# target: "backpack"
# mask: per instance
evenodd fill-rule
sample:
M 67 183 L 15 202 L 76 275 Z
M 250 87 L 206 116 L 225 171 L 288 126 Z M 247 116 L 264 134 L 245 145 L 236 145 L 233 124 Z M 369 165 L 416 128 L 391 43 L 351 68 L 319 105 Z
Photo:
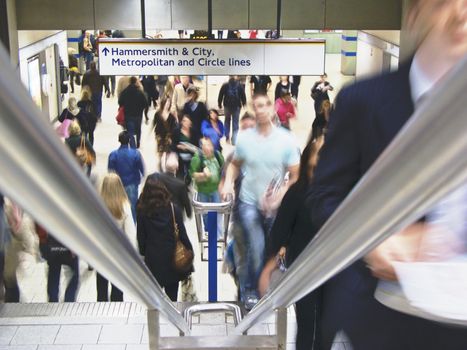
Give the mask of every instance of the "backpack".
M 200 159 L 200 166 L 198 170 L 199 171 L 203 171 L 203 170 L 205 166 L 205 159 L 204 155 L 200 149 L 198 152 L 198 155 Z M 214 154 L 217 161 L 219 165 L 220 170 L 222 170 L 223 164 L 221 156 L 221 154 L 219 151 L 215 151 Z
M 83 56 L 84 54 L 84 45 L 83 40 L 84 42 L 84 37 L 85 36 L 81 35 L 78 41 L 78 51 L 80 56 Z
M 227 86 L 224 99 L 224 106 L 231 107 L 235 107 L 239 105 L 239 83 L 237 82 L 233 84 L 229 82 L 228 84 L 227 82 Z

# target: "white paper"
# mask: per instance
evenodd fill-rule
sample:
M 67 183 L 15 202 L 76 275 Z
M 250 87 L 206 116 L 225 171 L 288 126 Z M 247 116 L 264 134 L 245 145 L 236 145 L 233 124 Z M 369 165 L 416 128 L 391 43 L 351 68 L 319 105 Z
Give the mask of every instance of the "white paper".
M 433 320 L 443 322 L 467 325 L 467 262 L 465 259 L 446 262 L 414 262 L 410 263 L 394 262 L 394 266 L 400 283 L 381 281 L 375 293 L 376 299 L 389 307 L 408 314 Z

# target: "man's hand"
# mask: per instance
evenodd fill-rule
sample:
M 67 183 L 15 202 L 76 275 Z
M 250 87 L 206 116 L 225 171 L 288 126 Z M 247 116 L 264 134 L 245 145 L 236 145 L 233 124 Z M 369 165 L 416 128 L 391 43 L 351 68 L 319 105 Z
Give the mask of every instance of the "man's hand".
M 425 229 L 425 225 L 417 223 L 412 225 L 390 237 L 367 255 L 364 259 L 367 263 L 368 268 L 370 269 L 375 277 L 386 280 L 395 281 L 397 278 L 392 262 L 397 261 L 416 261 L 420 247 L 420 238 Z
M 268 189 L 262 198 L 260 203 L 260 207 L 266 216 L 268 216 L 276 211 L 279 207 L 285 194 L 287 191 L 288 187 L 284 185 L 275 193 L 272 193 L 270 189 Z
M 222 201 L 226 202 L 227 201 L 232 199 L 233 200 L 235 196 L 233 183 L 227 183 L 227 181 L 226 181 L 220 192 Z
M 271 274 L 276 268 L 276 262 L 275 257 L 273 257 L 267 261 L 261 273 L 260 277 L 258 281 L 258 291 L 261 297 L 265 295 L 268 289 L 270 284 Z

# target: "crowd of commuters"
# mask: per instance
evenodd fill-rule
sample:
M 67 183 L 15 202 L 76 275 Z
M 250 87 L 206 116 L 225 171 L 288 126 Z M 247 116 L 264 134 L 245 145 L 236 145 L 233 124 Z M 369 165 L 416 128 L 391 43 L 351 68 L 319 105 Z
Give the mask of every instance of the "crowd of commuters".
M 108 172 L 99 183 L 90 174 L 94 160 L 93 133 L 101 114 L 102 89 L 109 93 L 108 81 L 96 74 L 92 38 L 83 32 L 82 51 L 89 69 L 83 76 L 81 101 L 71 98 L 59 119 L 64 126 L 61 131 L 67 145 L 95 186 L 116 222 L 142 256 L 147 266 L 171 300 L 176 301 L 180 282 L 187 281 L 195 267 L 180 271 L 173 264 L 175 247 L 178 239 L 189 250 L 194 251 L 183 220 L 192 215 L 190 200 L 192 187 L 197 193 L 197 201 L 212 202 L 235 199 L 228 255 L 238 287 L 238 298 L 250 310 L 270 287 L 273 273 L 280 268 L 280 262 L 292 263 L 410 117 L 419 100 L 467 53 L 466 37 L 457 35 L 465 25 L 465 0 L 453 0 L 449 2 L 410 0 L 407 25 L 417 42 L 417 52 L 399 71 L 360 82 L 340 91 L 333 106 L 328 92 L 334 89 L 324 73 L 311 89 L 315 115 L 309 140 L 302 153 L 290 130 L 290 119 L 296 117 L 300 76 L 281 76 L 274 92 L 274 101 L 267 96 L 273 82 L 269 76 L 250 76 L 252 113 L 246 113 L 240 118 L 240 110 L 247 105 L 245 86 L 237 76 L 232 76 L 219 88 L 218 109 L 209 109 L 199 98 L 199 93 L 189 76 L 176 77 L 173 82 L 167 76 L 120 79 L 117 91 L 119 105 L 124 108 L 125 117 L 124 130 L 119 135 L 120 148 L 110 153 L 108 160 Z M 408 233 L 404 230 L 334 277 L 322 287 L 296 302 L 297 349 L 331 349 L 336 333 L 343 329 L 356 350 L 383 349 L 465 349 L 467 334 L 464 328 L 453 328 L 394 310 L 378 302 L 373 296 L 378 280 L 397 280 L 392 263 L 404 252 L 404 246 L 396 239 Z M 47 292 L 50 301 L 57 301 L 61 265 L 69 265 L 74 273 L 65 292 L 65 301 L 75 301 L 79 282 L 78 257 L 36 224 L 13 203 L 1 197 L 0 226 L 0 251 L 5 257 L 2 270 L 6 301 L 20 301 L 20 295 L 15 270 L 22 251 L 31 250 L 36 230 L 40 237 L 41 251 L 49 266 Z M 140 153 L 142 117 L 148 118 L 150 104 L 156 109 L 153 125 L 157 146 L 159 170 L 148 176 L 139 195 L 139 186 L 145 175 L 144 161 Z M 442 202 L 425 216 L 423 225 L 416 223 L 409 227 L 411 234 L 420 237 L 426 234 L 435 216 L 447 222 L 452 214 L 443 205 L 458 205 L 458 198 L 463 197 L 460 207 L 465 209 L 465 188 L 460 188 L 461 196 Z M 98 300 L 107 302 L 109 282 L 97 272 L 96 281 Z M 110 301 L 122 301 L 124 294 L 116 287 L 111 285 Z M 225 162 L 221 140 L 236 146 Z M 218 238 L 222 230 L 222 218 L 218 217 Z M 8 249 L 4 248 L 5 236 L 9 236 Z M 223 110 L 225 124 L 218 118 Z M 379 108 L 388 104 L 397 108 Z

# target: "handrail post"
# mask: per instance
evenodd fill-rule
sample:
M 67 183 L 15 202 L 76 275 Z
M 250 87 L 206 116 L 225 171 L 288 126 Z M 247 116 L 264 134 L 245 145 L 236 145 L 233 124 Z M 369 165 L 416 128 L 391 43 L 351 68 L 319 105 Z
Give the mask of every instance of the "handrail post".
M 158 310 L 152 309 L 148 309 L 147 312 L 147 324 L 148 330 L 149 346 L 150 350 L 159 350 L 160 342 L 160 314 Z
M 286 350 L 287 338 L 287 309 L 283 307 L 279 307 L 281 308 L 276 309 L 276 333 L 278 348 L 278 350 Z
M 213 211 L 209 211 L 207 215 L 208 241 L 208 286 L 209 302 L 217 302 L 218 298 L 217 293 L 217 253 L 217 228 L 218 222 L 217 213 Z

